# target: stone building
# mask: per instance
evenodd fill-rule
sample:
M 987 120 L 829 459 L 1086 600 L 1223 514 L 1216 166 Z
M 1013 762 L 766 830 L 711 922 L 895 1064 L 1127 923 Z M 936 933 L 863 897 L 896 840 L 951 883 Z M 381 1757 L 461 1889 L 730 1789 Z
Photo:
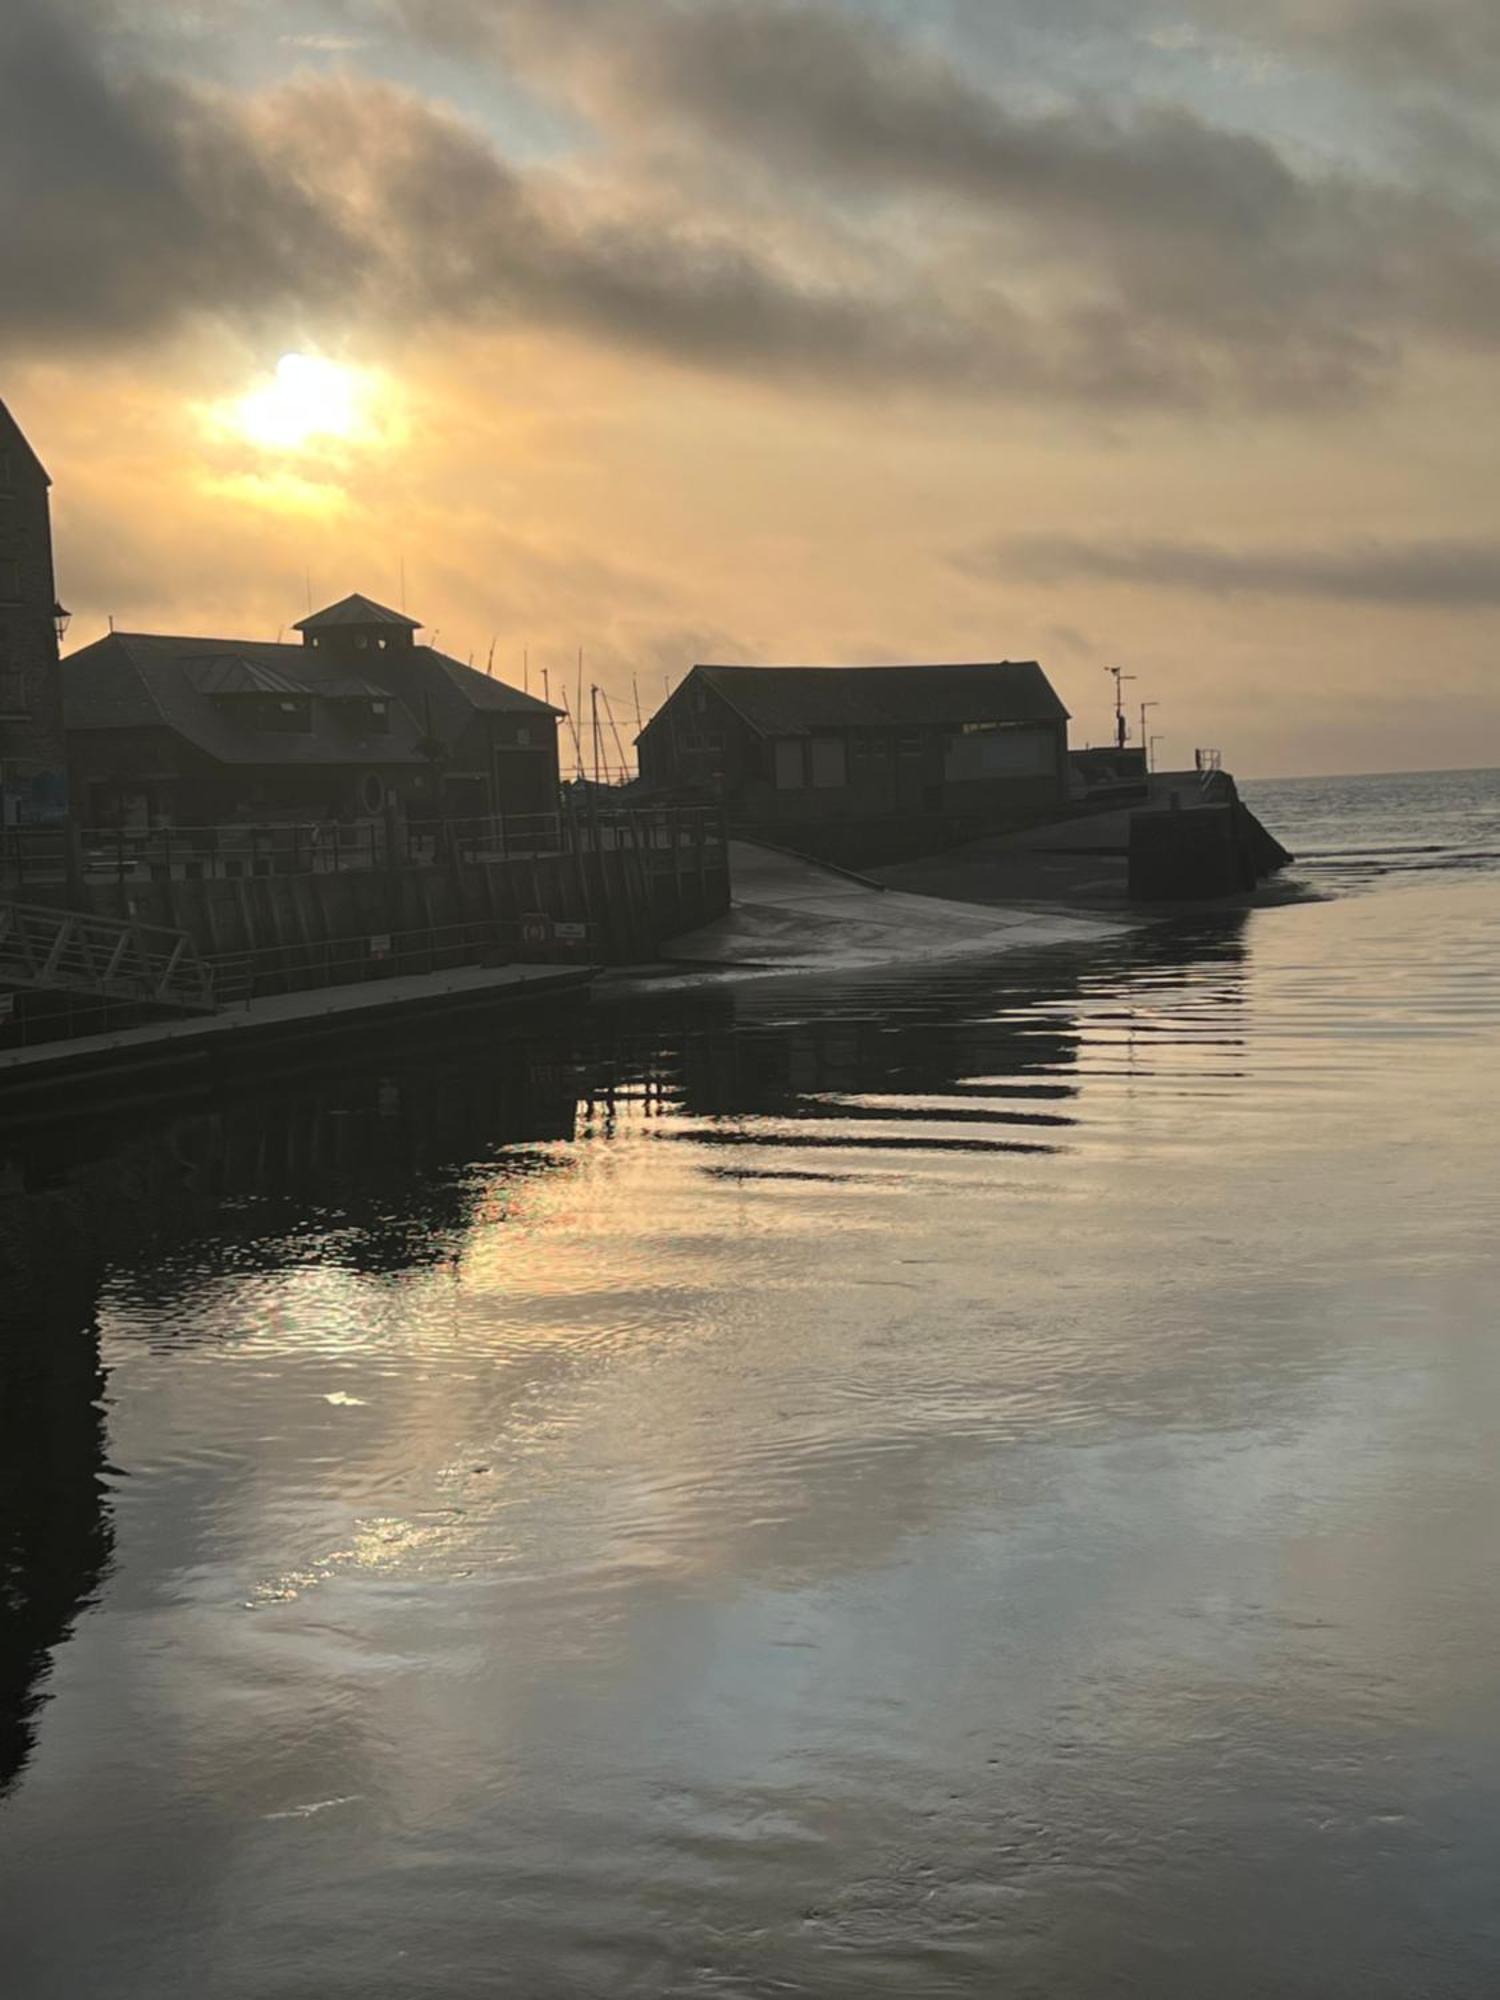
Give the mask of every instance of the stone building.
M 396 800 L 414 820 L 550 813 L 558 806 L 557 710 L 531 695 L 417 642 L 418 622 L 356 594 L 299 622 L 301 644 L 114 632 L 63 661 L 69 758 L 77 815 L 89 826 L 138 828 L 371 817 Z
M 0 825 L 48 824 L 64 819 L 68 806 L 62 689 L 59 668 L 59 635 L 67 615 L 57 602 L 53 570 L 48 475 L 4 402 L 0 400 Z

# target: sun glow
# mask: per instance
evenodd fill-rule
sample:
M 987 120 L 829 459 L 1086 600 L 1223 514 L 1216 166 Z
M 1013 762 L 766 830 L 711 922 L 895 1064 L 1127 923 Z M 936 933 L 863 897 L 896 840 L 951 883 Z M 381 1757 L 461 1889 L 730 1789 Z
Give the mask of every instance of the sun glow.
M 374 437 L 375 427 L 371 407 L 373 386 L 368 375 L 318 356 L 288 353 L 281 357 L 272 375 L 231 406 L 232 427 L 248 442 L 267 451 L 300 451 L 319 439 L 354 443 Z

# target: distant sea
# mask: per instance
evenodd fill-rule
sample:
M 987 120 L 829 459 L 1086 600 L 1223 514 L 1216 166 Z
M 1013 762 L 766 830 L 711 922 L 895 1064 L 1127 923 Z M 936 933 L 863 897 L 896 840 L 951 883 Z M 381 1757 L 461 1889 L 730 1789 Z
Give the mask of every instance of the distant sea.
M 1390 878 L 1405 879 L 1500 869 L 1500 769 L 1475 769 L 1444 772 L 1370 774 L 1245 782 L 1240 789 L 1247 802 L 1298 859 L 1297 874 L 1331 891 L 1367 888 Z

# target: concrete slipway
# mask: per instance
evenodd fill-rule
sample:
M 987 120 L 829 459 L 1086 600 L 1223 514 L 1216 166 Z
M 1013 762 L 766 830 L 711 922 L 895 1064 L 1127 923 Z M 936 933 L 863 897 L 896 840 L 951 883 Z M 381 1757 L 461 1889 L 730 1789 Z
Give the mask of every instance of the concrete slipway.
M 724 917 L 673 941 L 664 954 L 672 964 L 725 974 L 826 973 L 1065 945 L 1086 945 L 1111 940 L 1131 926 L 1110 918 L 1039 907 L 981 905 L 900 891 L 788 854 L 741 842 L 731 842 L 732 907 Z

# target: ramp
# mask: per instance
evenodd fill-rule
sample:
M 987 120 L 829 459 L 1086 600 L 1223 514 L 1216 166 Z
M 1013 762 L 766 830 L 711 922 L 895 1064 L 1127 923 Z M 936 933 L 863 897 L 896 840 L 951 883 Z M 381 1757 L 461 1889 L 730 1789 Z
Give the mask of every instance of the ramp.
M 730 842 L 733 901 L 729 913 L 711 924 L 673 940 L 662 955 L 672 962 L 702 966 L 832 972 L 966 955 L 978 956 L 1064 944 L 1089 943 L 1119 935 L 1121 925 L 1092 915 L 989 906 L 885 890 L 867 881 L 802 858 L 740 841 Z
M 212 1013 L 215 1008 L 211 971 L 184 932 L 57 908 L 0 902 L 0 988 L 69 991 L 106 999 L 157 1005 L 194 1013 Z

